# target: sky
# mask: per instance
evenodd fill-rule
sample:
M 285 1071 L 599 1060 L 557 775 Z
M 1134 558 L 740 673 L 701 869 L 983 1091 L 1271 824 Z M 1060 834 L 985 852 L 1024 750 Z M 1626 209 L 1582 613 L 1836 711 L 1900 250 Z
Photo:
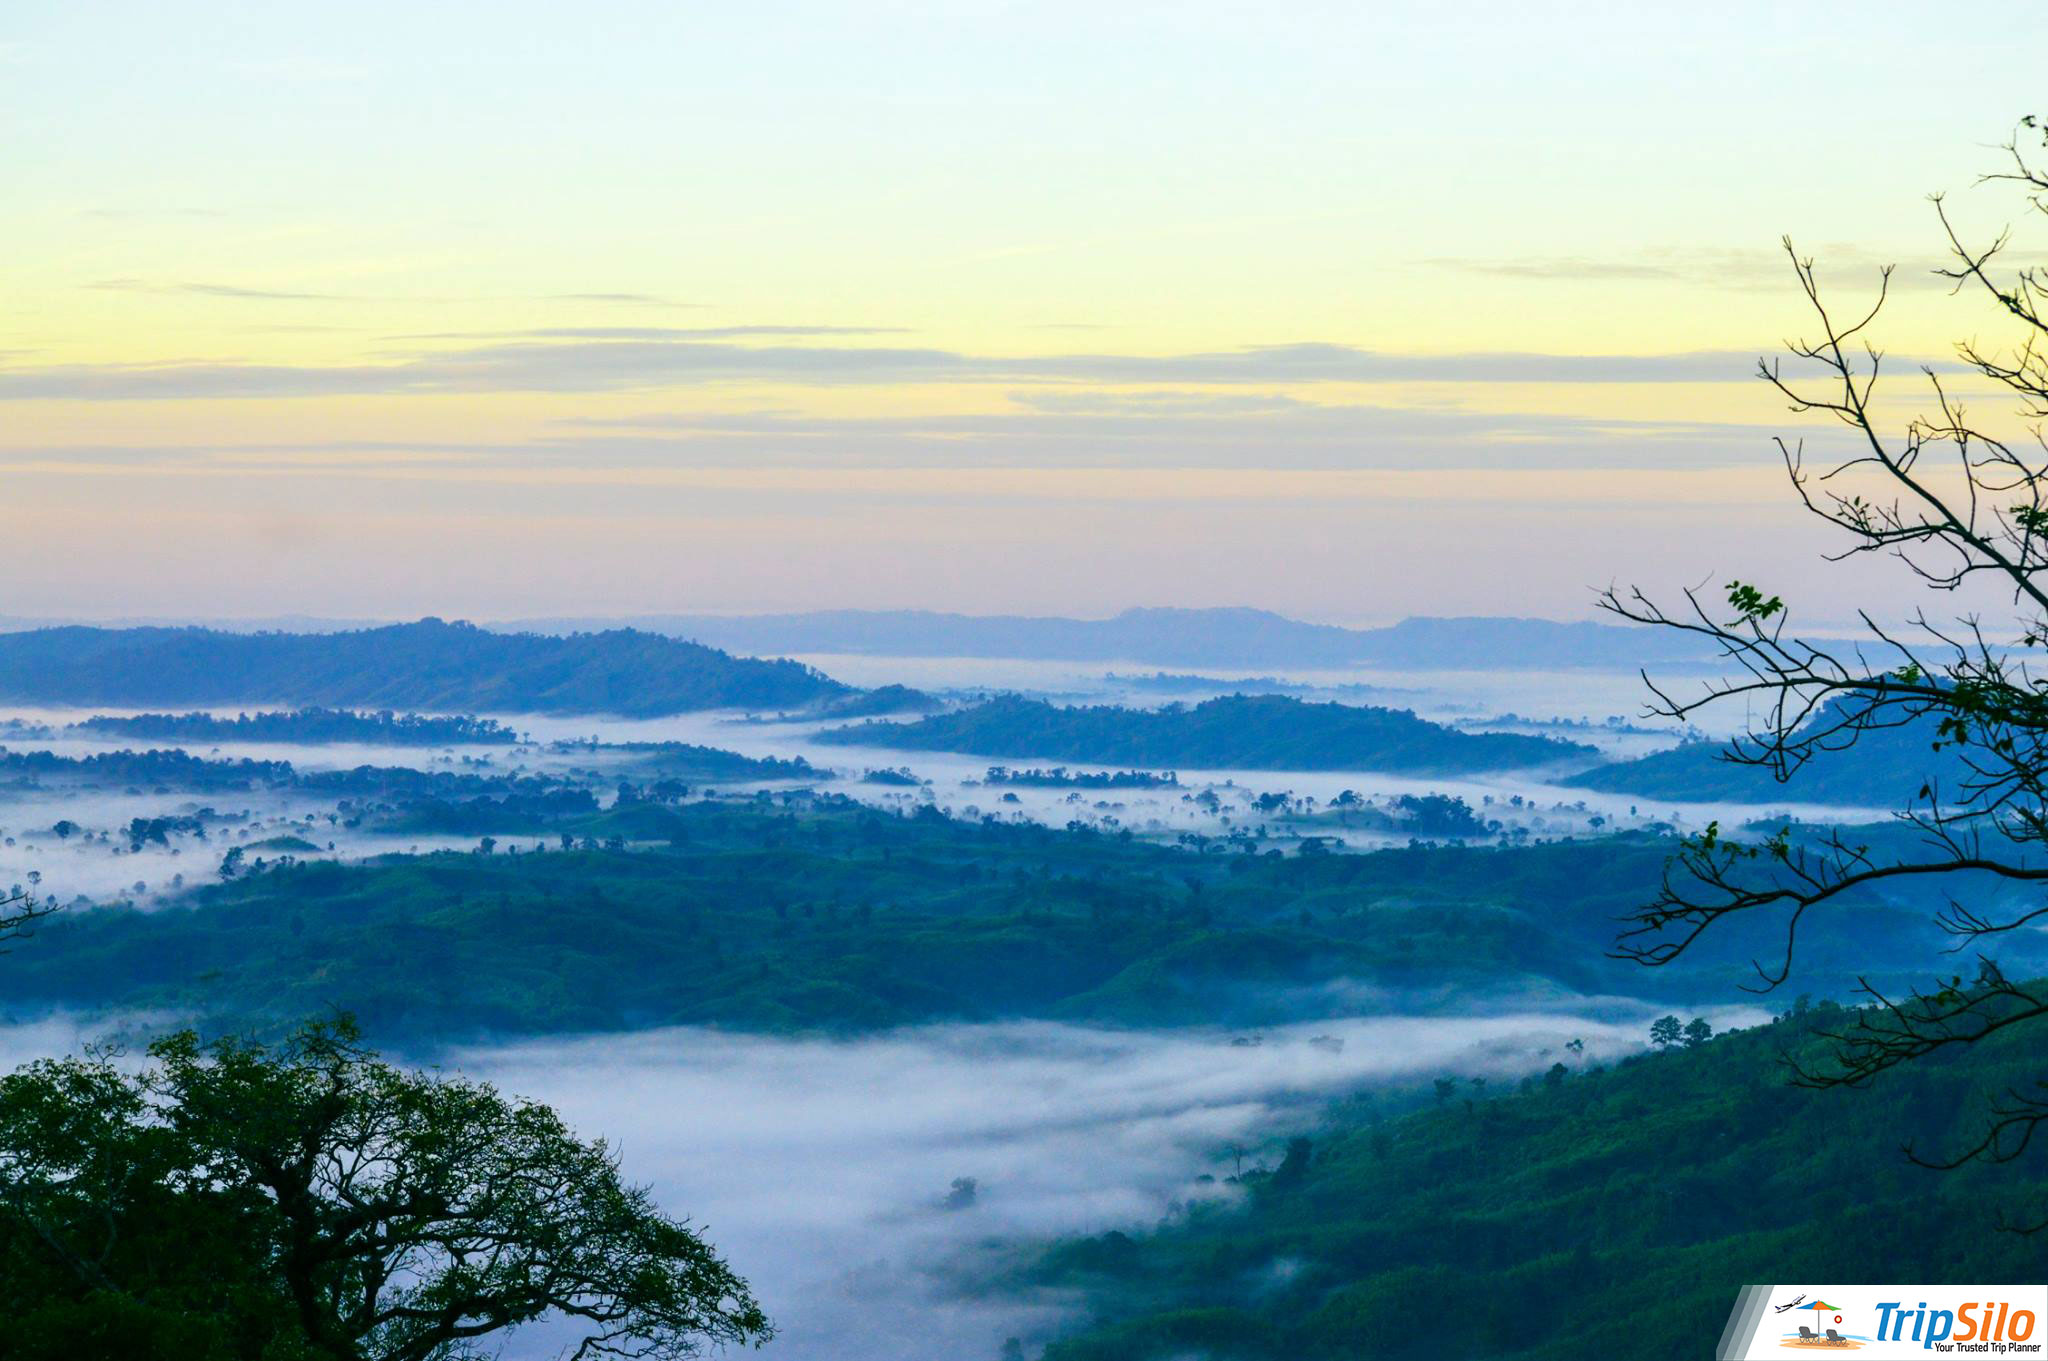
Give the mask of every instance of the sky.
M 1447 613 L 1586 618 L 1595 586 L 1760 580 L 1823 621 L 1905 587 L 1896 571 L 1820 568 L 1828 541 L 1789 500 L 1771 437 L 1833 438 L 1754 379 L 1756 360 L 1811 329 L 1778 240 L 1790 233 L 1844 307 L 1869 297 L 1881 263 L 1900 266 L 1879 336 L 1897 373 L 1887 415 L 1916 410 L 1912 365 L 2003 334 L 1979 302 L 1946 294 L 1930 192 L 1986 237 L 2024 211 L 2008 191 L 1974 184 L 2035 94 L 2036 4 L 1987 3 L 1946 24 L 1924 5 L 966 3 L 359 3 L 341 6 L 13 1 L 0 16 L 0 475 L 0 614 L 65 616 L 511 617 L 905 607 L 1101 616 L 1132 605 L 1253 605 L 1343 623 Z

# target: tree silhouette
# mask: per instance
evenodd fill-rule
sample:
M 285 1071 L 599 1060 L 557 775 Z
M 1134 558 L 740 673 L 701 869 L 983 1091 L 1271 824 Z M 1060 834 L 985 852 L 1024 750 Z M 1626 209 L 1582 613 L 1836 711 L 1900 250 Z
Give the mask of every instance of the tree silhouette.
M 1795 838 L 1789 828 L 1750 844 L 1723 837 L 1717 825 L 1681 844 L 1658 895 L 1630 918 L 1615 953 L 1653 967 L 1678 959 L 1702 934 L 1730 918 L 1776 914 L 1783 947 L 1756 964 L 1762 990 L 1792 975 L 1800 927 L 1810 911 L 1837 904 L 1866 886 L 1933 878 L 2025 888 L 2048 883 L 2048 687 L 2024 653 L 2048 642 L 2048 454 L 2039 425 L 2048 415 L 2048 273 L 2036 266 L 2000 271 L 2010 231 L 1979 247 L 1966 242 L 1939 195 L 1932 202 L 1953 263 L 1938 272 L 1954 293 L 1984 300 L 2009 339 L 1958 343 L 1956 368 L 2008 399 L 2006 417 L 1984 424 L 1967 411 L 1945 371 L 1924 365 L 1925 412 L 1894 425 L 1875 396 L 1885 356 L 1869 338 L 1892 281 L 1885 269 L 1870 307 L 1842 317 L 1824 300 L 1815 265 L 1784 243 L 1795 278 L 1814 316 L 1819 338 L 1789 346 L 1804 376 L 1768 360 L 1759 373 L 1799 413 L 1820 414 L 1848 433 L 1849 449 L 1815 467 L 1799 442 L 1778 441 L 1794 493 L 1805 508 L 1847 537 L 1836 560 L 1872 554 L 1896 558 L 1920 586 L 1946 597 L 1983 587 L 2010 612 L 1993 624 L 1973 612 L 1936 620 L 1920 608 L 1902 628 L 1862 611 L 1865 636 L 1852 645 L 1818 643 L 1791 634 L 1787 601 L 1751 583 L 1731 581 L 1718 602 L 1688 591 L 1682 608 L 1667 611 L 1639 590 L 1605 592 L 1600 605 L 1625 619 L 1681 631 L 1716 645 L 1733 675 L 1684 698 L 1652 683 L 1653 710 L 1680 721 L 1732 700 L 1760 715 L 1725 754 L 1786 779 L 1814 757 L 1846 748 L 1868 733 L 1911 726 L 1924 732 L 1956 773 L 1901 790 L 1901 820 L 1917 834 L 1913 854 L 1882 855 L 1837 833 Z M 2009 981 L 1984 953 L 1974 981 L 1959 972 L 1900 998 L 1861 981 L 1870 1003 L 1834 1032 L 1830 1062 L 1799 1068 L 1796 1080 L 1810 1086 L 1862 1085 L 1894 1066 L 1975 1042 L 2048 1014 L 2048 990 Z M 1959 949 L 1982 949 L 2048 915 L 2048 900 L 2034 893 L 2007 909 L 1953 899 L 1936 917 Z M 1934 1166 L 2017 1157 L 2048 1114 L 2048 1095 L 2015 1092 L 1998 1102 L 1983 1140 Z M 2029 116 L 2005 145 L 2006 162 L 1979 182 L 2018 189 L 2028 213 L 2048 214 L 2048 134 Z

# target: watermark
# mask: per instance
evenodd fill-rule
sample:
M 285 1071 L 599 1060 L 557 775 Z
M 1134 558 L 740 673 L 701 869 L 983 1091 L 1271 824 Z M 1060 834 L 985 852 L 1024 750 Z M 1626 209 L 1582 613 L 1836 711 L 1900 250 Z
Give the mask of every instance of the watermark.
M 1809 1352 L 1856 1352 L 1867 1361 L 1948 1356 L 2048 1357 L 2048 1285 L 1750 1285 L 1739 1291 L 1716 1353 L 1718 1361 L 1752 1361 Z

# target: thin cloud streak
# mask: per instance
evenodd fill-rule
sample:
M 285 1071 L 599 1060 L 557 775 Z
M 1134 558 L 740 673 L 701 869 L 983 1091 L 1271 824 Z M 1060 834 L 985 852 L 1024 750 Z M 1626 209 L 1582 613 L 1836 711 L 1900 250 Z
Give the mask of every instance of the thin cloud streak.
M 335 294 L 258 289 L 226 284 L 203 282 L 180 282 L 158 283 L 132 278 L 115 278 L 83 285 L 90 290 L 168 295 L 173 294 L 197 295 L 240 300 L 279 301 L 347 301 L 345 297 Z
M 1605 256 L 1557 255 L 1511 257 L 1433 257 L 1416 262 L 1434 268 L 1503 278 L 1568 283 L 1610 281 L 1661 281 L 1746 292 L 1783 290 L 1793 286 L 1792 265 L 1783 249 L 1670 249 Z M 1918 251 L 1886 256 L 1862 247 L 1834 244 L 1808 249 L 1794 245 L 1802 259 L 1812 258 L 1825 279 L 1842 288 L 1876 287 L 1881 271 L 1892 266 L 1891 289 L 1948 291 L 1956 285 L 1935 270 L 1954 266 L 1951 259 L 1930 260 Z M 1998 265 L 2009 270 L 2048 266 L 2048 256 L 2000 255 Z
M 668 338 L 629 340 L 576 339 L 487 345 L 423 355 L 396 363 L 329 366 L 230 363 L 80 364 L 0 370 L 0 400 L 126 401 L 501 392 L 605 392 L 725 382 L 768 382 L 828 386 L 897 383 L 1364 383 L 1393 381 L 1480 383 L 1709 383 L 1747 379 L 1757 358 L 1742 352 L 1708 351 L 1656 355 L 1568 355 L 1510 352 L 1427 355 L 1391 353 L 1317 341 L 1160 356 L 1078 353 L 1037 356 L 985 356 L 944 349 L 876 346 L 753 346 L 709 340 Z
M 537 340 L 705 340 L 765 337 L 856 336 L 910 333 L 910 328 L 904 327 L 781 324 L 737 324 L 712 327 L 555 327 L 508 331 L 437 332 L 397 335 L 386 338 L 395 341 L 493 340 L 498 341 Z
M 1778 462 L 1770 426 L 1732 422 L 1600 419 L 1558 413 L 1313 402 L 1281 392 L 1177 389 L 1134 393 L 1028 389 L 1010 392 L 1008 410 L 930 414 L 822 415 L 786 409 L 648 411 L 614 416 L 557 418 L 523 437 L 477 440 L 362 438 L 339 440 L 60 444 L 21 441 L 0 451 L 55 464 L 66 459 L 189 465 L 403 459 L 503 466 L 914 466 L 1306 468 L 1709 467 Z

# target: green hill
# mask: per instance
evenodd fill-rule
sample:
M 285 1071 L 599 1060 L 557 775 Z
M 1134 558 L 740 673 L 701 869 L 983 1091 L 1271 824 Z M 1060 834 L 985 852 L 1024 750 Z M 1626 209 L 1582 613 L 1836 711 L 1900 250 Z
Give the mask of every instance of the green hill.
M 1723 800 L 1763 804 L 1807 803 L 1889 809 L 1903 808 L 1930 779 L 1951 790 L 1968 772 L 1953 750 L 1936 752 L 1932 717 L 1891 727 L 1873 727 L 1855 734 L 1853 742 L 1816 752 L 1781 782 L 1769 767 L 1728 760 L 1728 744 L 1699 742 L 1632 760 L 1601 765 L 1562 781 L 1576 787 L 1678 802 Z M 1754 743 L 1743 742 L 1742 750 L 1755 751 Z
M 1194 768 L 1301 770 L 1360 770 L 1412 774 L 1453 774 L 1531 766 L 1594 755 L 1594 748 L 1541 736 L 1463 732 L 1423 720 L 1407 710 L 1302 701 L 1291 697 L 1233 695 L 1195 705 L 1146 710 L 1107 706 L 1067 707 L 1011 696 L 909 723 L 871 722 L 819 734 L 824 742 L 1124 765 Z
M 1208 855 L 1090 832 L 879 813 L 833 796 L 765 802 L 627 803 L 599 810 L 587 793 L 521 785 L 498 797 L 413 802 L 403 830 L 538 838 L 488 854 L 457 852 L 269 868 L 144 912 L 114 905 L 60 913 L 7 959 L 9 1006 L 178 1011 L 218 1024 L 263 1024 L 342 1006 L 384 1036 L 410 1041 L 484 1032 L 538 1033 L 700 1022 L 753 1030 L 862 1030 L 931 1020 L 1041 1017 L 1143 1025 L 1273 1024 L 1354 1010 L 1358 982 L 1374 988 L 1391 1010 L 1479 1011 L 1568 994 L 1727 999 L 1755 976 L 1750 961 L 1777 943 L 1774 923 L 1714 933 L 1679 968 L 1651 970 L 1605 957 L 1619 916 L 1654 892 L 1670 843 L 1638 837 L 1493 850 L 1419 846 L 1360 855 Z M 1882 982 L 1915 976 L 1947 941 L 1929 919 L 1938 900 L 1866 895 L 1802 930 L 1811 987 L 1847 990 L 1851 963 Z M 2042 952 L 2016 940 L 2000 956 L 2010 969 L 2048 967 Z
M 164 740 L 182 744 L 226 742 L 274 742 L 300 744 L 345 743 L 415 746 L 468 745 L 508 745 L 518 742 L 518 732 L 493 720 L 458 716 L 431 716 L 314 708 L 284 712 L 241 713 L 230 719 L 202 712 L 176 714 L 148 713 L 122 717 L 95 715 L 72 725 L 75 730 L 100 736 Z
M 0 700 L 24 703 L 127 706 L 267 703 L 442 712 L 555 712 L 650 716 L 714 708 L 796 708 L 851 694 L 849 688 L 796 661 L 740 658 L 712 648 L 628 629 L 560 637 L 495 632 L 426 618 L 415 623 L 346 632 L 237 634 L 197 628 L 55 628 L 0 635 Z
M 1566 1071 L 1493 1095 L 1462 1082 L 1440 1106 L 1415 1093 L 1406 1115 L 1366 1098 L 1340 1105 L 1286 1158 L 1271 1149 L 1272 1171 L 1246 1175 L 1242 1202 L 1192 1209 L 1149 1235 L 1110 1234 L 1065 1242 L 1021 1274 L 1031 1286 L 1081 1293 L 1093 1321 L 1045 1351 L 1045 1361 L 1340 1361 L 1467 1356 L 1513 1361 L 1581 1361 L 1588 1357 L 1710 1358 L 1738 1287 L 1749 1282 L 2038 1279 L 2040 1243 L 1995 1229 L 2001 1211 L 2022 1222 L 2048 1216 L 2048 1176 L 2039 1160 L 1938 1174 L 1910 1164 L 1899 1148 L 1909 1138 L 1930 1154 L 1967 1146 L 1982 1132 L 1985 1096 L 2034 1086 L 2041 1073 L 2037 1034 L 1891 1074 L 1867 1090 L 1806 1091 L 1788 1086 L 1781 1052 L 1821 1057 L 1816 1028 L 1845 1019 L 1827 1008 L 1711 1041 L 1697 1049 L 1645 1055 L 1604 1071 Z

